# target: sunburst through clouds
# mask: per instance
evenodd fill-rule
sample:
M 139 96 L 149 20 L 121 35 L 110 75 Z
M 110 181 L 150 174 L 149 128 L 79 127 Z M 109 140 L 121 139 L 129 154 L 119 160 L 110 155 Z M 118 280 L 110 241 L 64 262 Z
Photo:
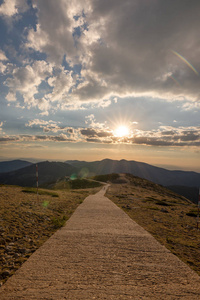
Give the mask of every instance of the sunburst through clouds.
M 121 125 L 117 127 L 114 131 L 114 135 L 117 137 L 128 137 L 130 133 L 130 131 L 128 127 L 129 126 L 123 125 Z

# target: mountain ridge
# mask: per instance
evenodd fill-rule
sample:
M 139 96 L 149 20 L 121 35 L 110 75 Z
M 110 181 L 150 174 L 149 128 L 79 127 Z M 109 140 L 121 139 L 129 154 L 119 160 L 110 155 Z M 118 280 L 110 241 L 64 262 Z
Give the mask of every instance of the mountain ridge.
M 43 185 L 47 183 L 55 182 L 60 178 L 62 178 L 66 176 L 70 176 L 72 173 L 77 172 L 76 168 L 66 163 L 58 162 L 52 162 L 44 161 L 46 162 L 41 162 L 37 164 L 38 165 L 39 181 L 39 186 Z M 36 186 L 36 168 L 36 164 L 32 164 L 31 166 L 25 167 L 11 172 L 5 173 L 1 173 L 0 176 L 0 183 L 7 184 L 23 186 Z
M 22 160 L 13 160 L 9 161 L 6 161 L 0 162 L 0 173 L 5 173 L 14 171 L 22 168 L 25 167 L 32 165 L 32 163 L 28 161 Z
M 75 161 L 74 163 L 70 163 L 78 169 L 83 168 L 88 168 L 89 172 L 94 173 L 96 175 L 100 175 L 112 173 L 129 173 L 134 175 L 154 182 L 165 186 L 174 185 L 190 186 L 194 186 L 198 187 L 200 184 L 200 173 L 192 171 L 173 170 L 169 170 L 151 165 L 143 162 L 138 162 L 133 160 L 129 161 L 125 160 L 126 159 L 119 160 L 103 159 L 105 160 L 90 162 L 83 162 Z
M 200 173 L 191 171 L 169 170 L 147 164 L 143 162 L 138 162 L 133 160 L 129 161 L 124 159 L 120 160 L 114 160 L 106 158 L 102 160 L 90 162 L 75 160 L 71 160 L 63 162 L 42 162 L 38 163 L 39 175 L 39 185 L 44 186 L 57 181 L 57 180 L 66 176 L 76 178 L 91 177 L 97 175 L 102 175 L 114 173 L 128 173 L 141 178 L 146 179 L 160 185 L 167 187 L 172 190 L 174 190 L 194 202 L 198 201 L 197 189 L 199 188 L 200 182 Z M 30 164 L 32 165 L 10 172 L 4 173 L 0 173 L 0 184 L 8 184 L 26 186 L 36 186 L 36 183 L 35 164 Z

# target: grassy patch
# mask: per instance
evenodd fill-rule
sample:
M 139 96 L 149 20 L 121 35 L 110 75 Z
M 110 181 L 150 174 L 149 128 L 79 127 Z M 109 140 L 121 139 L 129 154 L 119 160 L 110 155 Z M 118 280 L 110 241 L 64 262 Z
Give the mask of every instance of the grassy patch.
M 199 259 L 200 255 L 199 232 L 196 227 L 197 226 L 196 221 L 197 209 L 196 205 L 180 196 L 162 187 L 142 179 L 128 175 L 129 183 L 123 184 L 112 184 L 105 195 L 109 198 L 121 208 L 135 221 L 154 236 L 157 240 L 181 259 L 200 275 L 200 263 Z M 127 206 L 133 208 L 127 210 Z M 133 209 L 134 207 L 138 207 L 138 209 Z
M 39 189 L 38 192 L 39 195 L 48 195 L 54 197 L 59 197 L 58 193 L 47 190 L 43 190 Z M 26 193 L 37 194 L 37 189 L 35 188 L 25 188 L 27 189 L 23 189 L 22 192 Z
M 57 218 L 53 217 L 52 222 L 55 229 L 59 229 L 59 228 L 63 227 L 67 220 L 68 219 L 67 216 L 63 215 L 65 216 L 59 217 Z
M 1 209 L 0 224 L 0 284 L 5 282 L 28 258 L 31 254 L 45 242 L 56 230 L 64 225 L 74 211 L 87 196 L 97 192 L 99 188 L 79 190 L 59 190 L 55 191 L 42 189 L 39 189 L 39 196 L 37 198 L 36 189 L 32 188 L 25 188 L 3 185 L 0 188 L 0 205 Z

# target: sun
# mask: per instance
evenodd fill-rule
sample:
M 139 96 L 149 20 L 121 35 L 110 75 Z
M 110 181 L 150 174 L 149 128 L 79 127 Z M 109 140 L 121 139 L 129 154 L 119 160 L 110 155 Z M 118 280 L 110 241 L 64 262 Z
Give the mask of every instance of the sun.
M 118 127 L 114 130 L 114 135 L 118 137 L 125 137 L 129 135 L 130 134 L 129 129 L 127 126 L 123 125 L 122 125 Z

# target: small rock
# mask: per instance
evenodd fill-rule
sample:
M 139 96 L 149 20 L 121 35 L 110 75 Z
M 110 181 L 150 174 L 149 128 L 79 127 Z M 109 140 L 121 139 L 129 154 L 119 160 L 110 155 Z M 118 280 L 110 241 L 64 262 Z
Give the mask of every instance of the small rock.
M 12 241 L 11 243 L 10 241 L 9 246 L 14 246 L 15 245 Z

